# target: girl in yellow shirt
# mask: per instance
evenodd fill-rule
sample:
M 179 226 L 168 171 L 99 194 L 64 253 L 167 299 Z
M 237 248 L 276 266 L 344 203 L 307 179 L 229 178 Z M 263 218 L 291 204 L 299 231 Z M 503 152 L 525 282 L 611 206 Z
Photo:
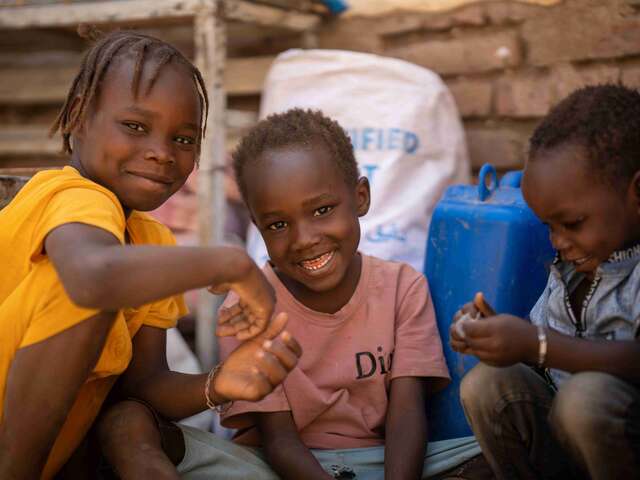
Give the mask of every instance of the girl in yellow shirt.
M 70 167 L 37 174 L 0 213 L 0 464 L 0 479 L 50 478 L 58 472 L 83 439 L 118 376 L 123 373 L 119 387 L 124 395 L 143 399 L 164 416 L 173 419 L 189 416 L 213 405 L 236 399 L 257 400 L 271 391 L 297 362 L 300 347 L 283 329 L 287 319 L 279 315 L 267 328 L 274 306 L 273 292 L 262 273 L 243 251 L 229 247 L 176 247 L 170 231 L 143 212 L 157 208 L 182 186 L 197 162 L 209 105 L 200 72 L 172 46 L 156 39 L 132 32 L 119 31 L 104 37 L 87 53 L 53 129 L 62 133 L 65 151 L 70 155 Z M 248 340 L 211 375 L 187 375 L 168 371 L 165 355 L 165 331 L 187 312 L 180 294 L 186 290 L 208 286 L 217 291 L 233 290 L 242 298 L 240 315 L 221 316 L 219 334 Z M 157 464 L 158 472 L 170 467 L 161 461 Z

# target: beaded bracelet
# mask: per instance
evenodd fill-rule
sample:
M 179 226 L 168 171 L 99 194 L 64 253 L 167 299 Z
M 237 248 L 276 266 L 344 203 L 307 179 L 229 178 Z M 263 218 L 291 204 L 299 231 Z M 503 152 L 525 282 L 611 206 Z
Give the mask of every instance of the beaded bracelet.
M 217 405 L 212 401 L 209 395 L 210 387 L 212 383 L 214 383 L 216 376 L 220 370 L 224 362 L 219 362 L 215 367 L 211 369 L 207 377 L 205 384 L 204 394 L 207 407 L 212 410 L 220 414 L 226 412 L 231 406 L 233 402 L 232 401 L 228 401 L 221 404 Z
M 546 358 L 548 343 L 546 333 L 542 326 L 538 325 L 538 340 L 539 344 L 538 349 L 538 367 L 543 368 L 546 360 Z

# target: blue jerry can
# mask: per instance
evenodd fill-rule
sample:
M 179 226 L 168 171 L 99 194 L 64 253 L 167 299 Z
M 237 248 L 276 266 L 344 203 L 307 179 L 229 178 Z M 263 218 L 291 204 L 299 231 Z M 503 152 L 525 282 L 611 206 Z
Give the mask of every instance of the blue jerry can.
M 526 317 L 540 295 L 546 283 L 549 267 L 554 255 L 547 229 L 537 218 L 525 203 L 520 188 L 521 171 L 506 173 L 498 187 L 496 171 L 492 165 L 486 164 L 480 169 L 478 186 L 456 185 L 448 188 L 434 210 L 430 226 L 424 272 L 428 279 L 445 356 L 452 379 L 451 385 L 431 398 L 428 415 L 430 440 L 441 440 L 471 435 L 459 399 L 459 386 L 463 375 L 479 362 L 475 357 L 459 354 L 451 349 L 448 342 L 448 333 L 454 313 L 464 304 L 472 300 L 476 292 L 483 291 L 486 299 L 498 312 Z

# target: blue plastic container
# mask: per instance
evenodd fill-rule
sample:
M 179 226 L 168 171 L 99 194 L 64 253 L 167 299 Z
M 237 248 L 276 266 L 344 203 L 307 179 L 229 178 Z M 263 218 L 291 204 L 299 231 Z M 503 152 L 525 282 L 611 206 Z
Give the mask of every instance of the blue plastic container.
M 478 363 L 476 358 L 454 352 L 448 344 L 449 330 L 454 313 L 464 304 L 472 300 L 476 292 L 482 291 L 487 301 L 499 312 L 526 317 L 540 295 L 546 283 L 549 267 L 554 255 L 549 239 L 548 230 L 537 218 L 525 203 L 520 188 L 521 172 L 510 172 L 505 174 L 499 186 L 495 169 L 486 163 L 480 171 L 478 186 L 458 185 L 449 187 L 435 208 L 430 227 L 424 271 L 428 279 L 446 359 L 453 382 L 443 391 L 432 397 L 429 408 L 429 420 L 430 440 L 440 440 L 472 435 L 459 400 L 459 385 L 464 374 Z

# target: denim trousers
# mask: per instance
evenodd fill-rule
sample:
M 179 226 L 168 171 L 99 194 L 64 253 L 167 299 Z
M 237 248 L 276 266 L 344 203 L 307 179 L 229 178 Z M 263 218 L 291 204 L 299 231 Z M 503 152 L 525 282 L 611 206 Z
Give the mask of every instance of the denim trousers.
M 491 367 L 480 363 L 465 376 L 461 384 L 460 397 L 466 415 L 486 459 L 498 479 L 549 479 L 590 478 L 595 480 L 610 479 L 640 479 L 640 388 L 609 374 L 598 372 L 583 372 L 574 374 L 555 391 L 545 379 L 531 368 L 521 364 L 503 368 Z

